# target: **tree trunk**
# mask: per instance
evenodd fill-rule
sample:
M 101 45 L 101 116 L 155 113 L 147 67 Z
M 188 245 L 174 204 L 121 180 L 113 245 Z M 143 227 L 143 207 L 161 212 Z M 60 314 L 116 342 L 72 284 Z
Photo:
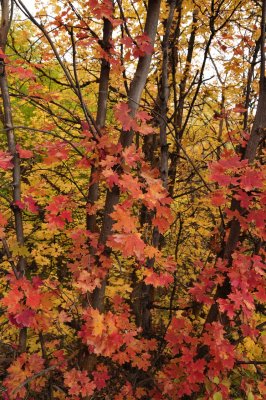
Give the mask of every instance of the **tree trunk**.
M 12 156 L 12 161 L 13 165 L 12 174 L 13 201 L 12 208 L 15 220 L 16 239 L 19 246 L 24 246 L 24 238 L 23 225 L 22 210 L 18 207 L 17 202 L 21 202 L 21 179 L 20 160 L 19 155 L 16 149 L 16 142 L 15 133 L 13 127 L 13 122 L 11 106 L 7 79 L 4 66 L 5 62 L 5 58 L 1 58 L 1 63 L 3 70 L 0 76 L 0 82 L 1 94 L 3 105 L 2 120 L 4 129 L 7 135 L 8 149 L 9 152 Z M 0 46 L 4 54 L 7 42 L 7 37 L 11 23 L 13 7 L 13 2 L 10 4 L 9 0 L 1 0 L 1 16 L 0 39 Z M 20 255 L 18 263 L 14 270 L 15 274 L 18 278 L 22 277 L 25 273 L 26 261 L 24 257 Z M 26 328 L 21 328 L 19 336 L 19 348 L 20 352 L 26 351 L 27 332 Z
M 138 109 L 142 92 L 146 83 L 150 66 L 152 55 L 147 53 L 144 57 L 140 57 L 134 77 L 131 83 L 128 95 L 128 104 L 131 116 L 134 117 Z M 108 237 L 110 234 L 112 229 L 113 221 L 110 216 L 115 206 L 119 201 L 120 192 L 118 187 L 114 186 L 112 190 L 108 191 L 106 197 L 103 221 L 100 237 L 100 243 L 105 245 Z M 151 45 L 154 45 L 158 22 L 161 2 L 160 0 L 149 0 L 148 4 L 145 28 L 144 30 L 150 40 Z M 104 310 L 104 303 L 106 280 L 103 280 L 101 288 L 94 291 L 92 304 L 94 308 L 97 308 L 102 311 Z M 126 131 L 122 131 L 119 140 L 123 149 L 131 145 L 134 137 L 134 132 L 131 130 L 130 132 Z

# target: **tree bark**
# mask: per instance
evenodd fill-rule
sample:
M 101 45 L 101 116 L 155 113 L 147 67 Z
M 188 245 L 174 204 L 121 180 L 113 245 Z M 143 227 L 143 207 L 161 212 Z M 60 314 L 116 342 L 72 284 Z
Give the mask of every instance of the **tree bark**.
M 102 58 L 101 64 L 101 68 L 99 82 L 98 100 L 97 109 L 96 124 L 98 129 L 101 130 L 105 126 L 107 109 L 108 94 L 110 71 L 110 63 L 106 60 Z M 88 195 L 88 204 L 93 205 L 98 200 L 99 194 L 99 183 L 94 181 L 95 176 L 97 173 L 97 168 L 92 164 L 90 179 Z M 104 18 L 103 35 L 102 46 L 103 50 L 108 52 L 112 35 L 112 25 L 110 21 Z M 87 214 L 87 229 L 92 232 L 96 232 L 96 214 Z
M 138 109 L 141 96 L 143 90 L 147 79 L 152 57 L 151 53 L 140 58 L 132 81 L 130 87 L 128 95 L 128 105 L 130 110 L 131 118 L 135 116 Z M 110 234 L 112 229 L 113 221 L 110 216 L 115 206 L 119 201 L 120 192 L 118 187 L 114 186 L 112 190 L 108 191 L 106 197 L 103 222 L 99 240 L 101 244 L 105 245 L 108 237 Z M 149 0 L 144 31 L 149 37 L 151 45 L 154 45 L 158 22 L 161 2 L 160 0 Z M 92 304 L 94 308 L 98 308 L 100 311 L 104 311 L 104 303 L 106 280 L 103 280 L 101 288 L 94 290 Z M 122 131 L 119 140 L 123 149 L 131 145 L 134 137 L 134 132 L 132 131 Z
M 21 177 L 20 160 L 19 155 L 16 149 L 16 139 L 13 127 L 13 122 L 10 98 L 7 79 L 4 68 L 5 60 L 3 57 L 1 60 L 3 70 L 0 76 L 0 82 L 1 96 L 3 104 L 3 114 L 2 116 L 4 129 L 7 135 L 8 150 L 12 157 L 13 168 L 12 171 L 12 196 L 13 200 L 12 209 L 14 215 L 15 223 L 16 238 L 19 246 L 24 246 L 24 240 L 23 223 L 22 210 L 18 207 L 16 202 L 21 202 Z M 0 46 L 4 54 L 6 47 L 8 34 L 12 19 L 13 5 L 13 1 L 5 0 L 1 0 L 1 16 L 0 39 Z M 20 256 L 15 270 L 18 278 L 22 277 L 25 273 L 26 261 L 24 257 Z M 24 352 L 26 348 L 27 332 L 26 328 L 21 328 L 19 336 L 19 346 L 20 352 Z

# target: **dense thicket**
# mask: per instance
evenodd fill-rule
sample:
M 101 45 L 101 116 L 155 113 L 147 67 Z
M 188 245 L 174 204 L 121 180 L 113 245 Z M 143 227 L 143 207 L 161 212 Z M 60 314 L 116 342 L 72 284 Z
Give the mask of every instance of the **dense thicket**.
M 117 400 L 144 399 L 238 399 L 259 400 L 264 398 L 265 331 L 265 169 L 263 165 L 266 123 L 265 28 L 266 1 L 238 0 L 167 0 L 116 0 L 38 1 L 28 9 L 24 0 L 1 0 L 0 52 L 1 126 L 0 164 L 0 218 L 1 258 L 0 281 L 2 291 L 0 323 L 0 388 L 3 399 L 112 399 Z

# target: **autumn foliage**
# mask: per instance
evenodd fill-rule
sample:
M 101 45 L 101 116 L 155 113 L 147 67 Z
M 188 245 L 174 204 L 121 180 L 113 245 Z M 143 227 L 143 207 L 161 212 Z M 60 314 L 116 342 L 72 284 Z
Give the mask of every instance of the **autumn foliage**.
M 1 131 L 0 160 L 0 240 L 0 282 L 1 288 L 0 311 L 0 397 L 5 400 L 44 399 L 185 400 L 264 399 L 266 394 L 265 377 L 265 229 L 266 221 L 265 165 L 266 96 L 265 67 L 265 1 L 238 0 L 174 1 L 89 0 L 36 2 L 34 9 L 28 9 L 23 0 L 2 0 L 1 5 L 0 47 Z

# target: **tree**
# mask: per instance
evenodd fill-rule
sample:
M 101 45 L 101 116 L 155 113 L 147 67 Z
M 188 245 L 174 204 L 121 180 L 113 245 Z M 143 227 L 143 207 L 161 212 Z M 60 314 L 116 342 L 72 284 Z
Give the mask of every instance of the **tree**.
M 0 33 L 1 63 L 0 83 L 2 98 L 1 118 L 3 139 L 0 152 L 1 198 L 0 216 L 2 249 L 1 282 L 3 295 L 1 302 L 2 393 L 4 399 L 133 399 L 262 399 L 266 391 L 263 383 L 265 310 L 264 258 L 265 192 L 263 161 L 264 151 L 265 109 L 265 3 L 248 0 L 164 1 L 99 0 L 50 2 L 34 16 L 21 0 L 2 0 Z

